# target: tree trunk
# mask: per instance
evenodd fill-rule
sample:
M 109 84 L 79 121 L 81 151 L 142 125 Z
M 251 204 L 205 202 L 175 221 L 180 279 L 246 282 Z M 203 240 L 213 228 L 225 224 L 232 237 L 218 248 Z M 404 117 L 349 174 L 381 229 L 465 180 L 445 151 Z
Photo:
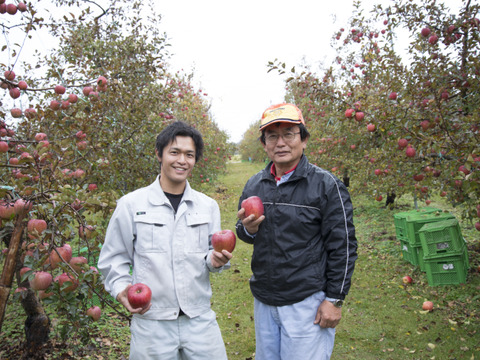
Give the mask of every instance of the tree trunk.
M 27 358 L 34 358 L 36 355 L 41 353 L 40 349 L 49 340 L 50 324 L 50 320 L 46 314 L 41 303 L 35 294 L 31 289 L 28 289 L 26 296 L 22 297 L 21 304 L 27 315 L 24 327 L 26 339 L 25 348 L 24 347 Z
M 21 211 L 18 215 L 15 224 L 10 240 L 9 246 L 0 280 L 0 333 L 1 331 L 7 303 L 16 269 L 17 257 L 20 247 L 21 240 L 24 227 L 23 220 L 26 214 L 26 211 Z
M 48 341 L 50 328 L 50 321 L 44 310 L 42 305 L 33 290 L 29 289 L 21 293 L 21 304 L 27 316 L 24 327 L 26 339 L 25 349 L 27 358 L 31 359 L 36 358 L 41 355 L 39 349 Z M 0 333 L 2 326 L 7 303 L 15 274 L 18 270 L 17 263 L 23 231 L 25 226 L 23 222 L 26 213 L 22 212 L 17 218 L 15 224 L 9 243 L 9 248 L 0 280 Z M 20 285 L 28 288 L 29 284 L 26 282 Z M 16 282 L 20 282 L 19 277 Z

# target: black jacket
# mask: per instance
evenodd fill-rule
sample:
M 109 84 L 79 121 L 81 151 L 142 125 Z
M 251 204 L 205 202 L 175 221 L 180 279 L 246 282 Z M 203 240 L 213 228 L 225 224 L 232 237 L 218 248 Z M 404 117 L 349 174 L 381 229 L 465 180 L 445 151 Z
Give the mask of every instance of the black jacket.
M 357 242 L 352 218 L 353 210 L 349 194 L 343 183 L 329 172 L 309 163 L 304 154 L 290 179 L 278 186 L 270 173 L 271 163 L 263 170 L 251 177 L 246 184 L 239 202 L 239 210 L 243 199 L 257 194 L 262 200 L 265 210 L 265 218 L 254 238 L 247 234 L 240 219 L 237 223 L 236 230 L 239 238 L 254 245 L 251 266 L 253 273 L 249 284 L 254 297 L 266 304 L 280 306 L 296 303 L 321 290 L 326 292 L 327 297 L 344 299 L 350 287 L 355 261 L 357 257 Z

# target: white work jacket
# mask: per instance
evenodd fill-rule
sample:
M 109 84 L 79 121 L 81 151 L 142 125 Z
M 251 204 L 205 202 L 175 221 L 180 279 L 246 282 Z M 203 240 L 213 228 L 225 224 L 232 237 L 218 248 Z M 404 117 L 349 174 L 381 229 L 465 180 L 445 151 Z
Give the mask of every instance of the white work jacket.
M 161 320 L 177 319 L 180 307 L 188 317 L 195 317 L 209 310 L 212 293 L 209 276 L 209 272 L 217 272 L 230 267 L 229 263 L 219 268 L 212 267 L 210 258 L 212 252 L 211 237 L 213 233 L 220 230 L 220 213 L 217 201 L 191 188 L 188 181 L 183 196 L 176 213 L 161 188 L 158 176 L 154 183 L 146 187 L 131 192 L 120 199 L 109 223 L 104 244 L 99 257 L 98 267 L 104 276 L 105 288 L 114 298 L 131 283 L 145 283 L 152 289 L 152 305 L 149 311 L 143 315 L 134 314 L 144 319 Z

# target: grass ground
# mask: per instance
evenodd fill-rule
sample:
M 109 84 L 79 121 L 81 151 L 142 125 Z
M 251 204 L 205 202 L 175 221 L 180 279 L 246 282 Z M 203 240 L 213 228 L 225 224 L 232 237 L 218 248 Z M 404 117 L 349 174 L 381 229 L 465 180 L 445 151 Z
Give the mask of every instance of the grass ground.
M 462 224 L 462 233 L 468 243 L 471 267 L 465 284 L 432 287 L 428 285 L 426 274 L 402 258 L 401 245 L 395 235 L 393 213 L 411 210 L 413 201 L 401 198 L 394 210 L 385 209 L 382 203 L 360 197 L 354 199 L 355 223 L 359 245 L 359 254 L 352 286 L 343 311 L 343 318 L 337 329 L 336 343 L 332 359 L 442 359 L 480 359 L 480 273 L 476 270 L 480 263 L 480 237 L 470 224 Z M 255 359 L 255 339 L 253 319 L 253 300 L 249 289 L 251 246 L 238 240 L 230 270 L 212 276 L 213 297 L 212 306 L 216 312 L 230 360 Z M 83 348 L 73 342 L 66 347 L 55 343 L 55 333 L 51 345 L 58 355 L 49 355 L 45 358 L 80 359 L 117 359 L 128 358 L 129 331 L 127 322 L 113 313 L 103 315 L 92 335 L 95 347 Z M 215 187 L 201 189 L 217 200 L 222 212 L 222 228 L 234 230 L 239 196 L 247 179 L 262 168 L 263 164 L 237 163 L 228 165 L 228 172 Z M 17 359 L 20 352 L 23 335 L 21 328 L 24 316 L 16 304 L 11 302 L 7 308 L 6 321 L 0 334 L 0 359 Z M 432 312 L 426 312 L 421 309 L 424 300 L 432 300 L 436 306 Z M 401 281 L 404 275 L 410 275 L 415 281 L 406 287 Z M 455 212 L 439 200 L 429 205 Z

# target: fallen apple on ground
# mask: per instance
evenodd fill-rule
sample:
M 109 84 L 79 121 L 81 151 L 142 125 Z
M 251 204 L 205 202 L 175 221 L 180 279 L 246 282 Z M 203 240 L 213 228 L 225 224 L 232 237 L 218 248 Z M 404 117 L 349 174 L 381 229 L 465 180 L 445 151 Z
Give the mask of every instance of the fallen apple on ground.
M 433 309 L 433 302 L 429 301 L 425 301 L 422 306 L 422 309 L 428 311 L 432 311 Z
M 138 283 L 131 286 L 128 290 L 127 294 L 127 298 L 130 304 L 134 309 L 147 307 L 150 302 L 152 295 L 151 289 L 145 284 L 141 283 Z
M 211 239 L 212 245 L 215 251 L 221 252 L 222 250 L 226 250 L 231 253 L 232 253 L 235 247 L 236 243 L 236 237 L 232 230 L 220 230 L 213 234 Z

